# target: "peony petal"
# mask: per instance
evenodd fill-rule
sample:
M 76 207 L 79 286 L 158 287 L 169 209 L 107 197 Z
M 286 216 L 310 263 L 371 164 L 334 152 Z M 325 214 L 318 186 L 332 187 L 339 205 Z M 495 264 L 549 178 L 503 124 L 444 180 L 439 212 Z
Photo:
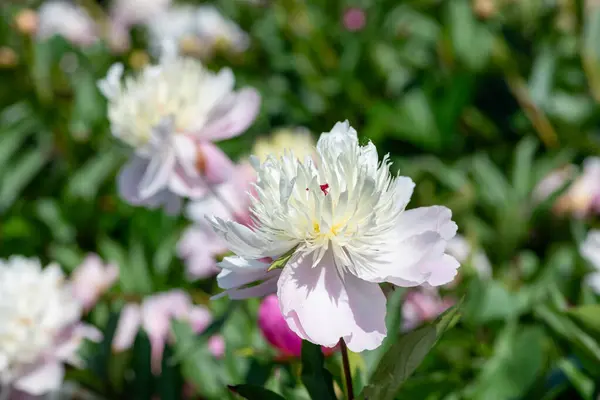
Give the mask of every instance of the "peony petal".
M 457 229 L 456 224 L 451 220 L 452 214 L 451 210 L 442 206 L 433 206 L 431 207 L 423 207 L 404 211 L 400 216 L 398 224 L 401 237 L 403 239 L 426 232 L 434 232 L 439 233 L 444 240 L 450 240 L 455 236 Z
M 458 268 L 460 267 L 460 263 L 453 257 L 443 253 L 440 257 L 434 258 L 430 258 L 420 264 L 419 269 L 428 275 L 426 282 L 432 286 L 440 286 L 449 283 L 456 277 Z
M 121 85 L 120 81 L 123 74 L 124 68 L 123 64 L 119 63 L 115 63 L 108 70 L 106 78 L 98 81 L 98 87 L 101 93 L 109 100 L 111 100 L 117 96 L 118 96 L 121 90 Z
M 226 221 L 218 217 L 211 217 L 208 220 L 218 236 L 222 238 L 230 250 L 241 257 L 252 259 L 260 259 L 266 257 L 270 257 L 283 254 L 288 250 L 293 247 L 293 243 L 287 249 L 275 248 L 276 253 L 272 255 L 271 244 L 265 242 L 263 238 L 247 227 L 234 221 Z
M 146 159 L 135 155 L 120 171 L 117 180 L 117 185 L 118 191 L 122 198 L 131 204 L 136 205 L 142 204 L 142 200 L 139 193 L 139 184 L 150 162 Z
M 166 148 L 162 151 L 153 155 L 139 184 L 139 194 L 140 198 L 145 199 L 153 196 L 159 192 L 159 191 L 168 187 L 169 181 L 174 172 L 176 160 L 174 149 Z
M 256 117 L 259 111 L 261 101 L 259 93 L 255 90 L 251 88 L 244 88 L 236 92 L 232 93 L 219 104 L 214 109 L 200 135 L 203 139 L 212 141 L 228 139 L 237 136 L 249 127 Z
M 409 177 L 400 176 L 395 179 L 395 195 L 399 210 L 404 210 L 409 203 L 412 196 L 414 190 L 415 184 Z
M 269 264 L 257 260 L 247 259 L 240 257 L 226 257 L 217 265 L 223 269 L 217 278 L 217 281 L 220 288 L 227 289 L 238 287 L 264 278 L 268 273 Z
M 198 151 L 202 158 L 203 156 L 204 168 L 204 174 L 207 181 L 213 184 L 217 184 L 222 183 L 231 178 L 235 170 L 235 166 L 226 154 L 215 145 L 209 142 L 203 142 L 198 145 Z
M 141 308 L 136 304 L 128 304 L 123 307 L 115 333 L 112 344 L 113 351 L 117 352 L 129 349 L 133 344 L 141 323 Z
M 312 267 L 312 258 L 308 256 L 298 256 L 291 260 L 284 268 L 278 283 L 278 296 L 282 313 L 291 329 L 302 338 L 323 346 L 334 347 L 342 337 L 351 350 L 357 352 L 378 347 L 386 335 L 385 321 L 386 303 L 385 297 L 377 284 L 363 281 L 349 274 L 342 280 L 333 262 L 333 255 L 329 252 L 318 265 Z
M 64 369 L 61 363 L 57 362 L 50 362 L 38 366 L 23 376 L 14 381 L 14 387 L 19 390 L 27 393 L 31 395 L 38 396 L 59 389 L 64 379 Z

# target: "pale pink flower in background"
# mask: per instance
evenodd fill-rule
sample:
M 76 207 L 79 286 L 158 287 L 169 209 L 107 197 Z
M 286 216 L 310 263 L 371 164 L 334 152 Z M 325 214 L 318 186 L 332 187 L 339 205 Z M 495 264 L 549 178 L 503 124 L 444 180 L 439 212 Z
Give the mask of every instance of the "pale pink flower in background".
M 448 208 L 437 206 L 406 210 L 415 185 L 409 178 L 392 176 L 389 171 L 390 160 L 386 155 L 380 164 L 374 144 L 359 146 L 357 132 L 346 122 L 335 125 L 330 133 L 323 133 L 317 144 L 316 163 L 309 157 L 302 162 L 288 152 L 280 158 L 270 157 L 262 165 L 255 157 L 252 161 L 257 173 L 256 196 L 251 198 L 252 227 L 217 217 L 211 219 L 212 226 L 237 256 L 225 258 L 219 265 L 223 270 L 217 277 L 219 286 L 226 290 L 222 294 L 235 299 L 277 293 L 281 311 L 289 327 L 301 338 L 326 347 L 334 347 L 342 337 L 351 350 L 357 352 L 378 347 L 386 336 L 385 318 L 387 301 L 378 283 L 388 282 L 401 286 L 417 286 L 427 283 L 433 286 L 445 285 L 455 277 L 460 263 L 445 252 L 447 241 L 453 238 L 457 229 Z M 266 258 L 279 259 L 283 267 L 268 271 L 270 264 L 261 260 Z M 259 285 L 249 285 L 259 280 Z
M 105 264 L 101 258 L 95 254 L 89 254 L 71 275 L 71 280 L 73 288 L 73 294 L 79 300 L 83 306 L 84 310 L 89 310 L 96 304 L 98 300 L 115 282 L 118 278 L 119 274 L 119 268 L 113 264 Z
M 560 197 L 556 201 L 553 207 L 553 211 L 559 215 L 570 214 L 578 218 L 585 218 L 593 213 L 600 213 L 600 158 L 596 157 L 591 157 L 584 160 L 582 172 Z M 554 171 L 545 178 L 536 186 L 533 197 L 534 203 L 539 203 L 555 193 L 569 181 L 577 175 L 577 168 L 571 164 L 561 169 Z
M 302 339 L 288 327 L 287 323 L 281 312 L 277 297 L 275 294 L 266 296 L 262 301 L 258 313 L 258 325 L 262 334 L 268 342 L 286 356 L 301 357 Z M 323 352 L 327 355 L 332 354 L 336 349 L 323 347 Z
M 0 386 L 13 389 L 36 396 L 57 390 L 62 385 L 66 363 L 79 367 L 83 365 L 76 352 L 85 339 L 97 341 L 101 340 L 101 334 L 96 328 L 80 323 L 82 306 L 73 294 L 70 284 L 65 278 L 59 266 L 54 263 L 43 269 L 38 260 L 18 256 L 14 256 L 6 260 L 0 260 L 0 339 Z
M 247 193 L 255 194 L 253 185 L 256 180 L 256 175 L 254 170 L 248 162 L 242 162 L 237 166 L 230 180 L 214 188 L 217 195 L 209 194 L 202 198 L 189 202 L 185 215 L 195 223 L 184 232 L 178 244 L 177 250 L 179 257 L 184 259 L 189 279 L 201 279 L 216 275 L 220 270 L 217 266 L 216 257 L 227 252 L 226 243 L 218 236 L 207 222 L 207 217 L 216 216 L 225 219 L 233 219 L 244 225 L 251 225 L 250 214 L 250 198 Z M 283 155 L 285 149 L 292 150 L 294 155 L 302 159 L 308 156 L 313 157 L 315 153 L 315 143 L 309 131 L 304 128 L 283 128 L 275 131 L 269 136 L 257 139 L 252 150 L 252 154 L 257 156 L 261 161 L 265 161 L 269 155 L 278 157 Z
M 600 294 L 600 230 L 591 230 L 584 241 L 580 246 L 580 253 L 593 267 L 594 271 L 588 274 L 585 279 L 585 284 L 591 288 L 595 293 Z
M 176 5 L 150 19 L 146 24 L 150 39 L 150 47 L 154 53 L 159 54 L 163 49 L 163 45 L 166 41 L 185 53 L 192 53 L 204 58 L 210 58 L 218 48 L 231 52 L 238 53 L 248 49 L 250 42 L 249 36 L 234 22 L 226 18 L 213 5 L 202 5 L 198 6 L 186 5 Z
M 245 164 L 236 165 L 236 171 L 230 180 L 214 188 L 217 195 L 210 194 L 200 199 L 190 202 L 186 210 L 186 216 L 195 223 L 185 230 L 177 245 L 177 255 L 185 261 L 187 275 L 189 279 L 202 279 L 218 274 L 216 257 L 225 254 L 228 250 L 226 244 L 214 231 L 207 221 L 208 216 L 215 215 L 223 218 L 234 219 L 239 222 L 246 224 L 250 222 L 249 207 L 249 199 L 246 194 L 251 188 L 251 184 L 254 179 L 253 171 L 249 165 Z
M 446 249 L 447 253 L 455 258 L 462 264 L 469 263 L 475 270 L 478 276 L 482 279 L 488 279 L 492 277 L 492 267 L 486 254 L 480 249 L 474 249 L 468 241 L 461 235 L 457 235 L 448 241 Z M 454 280 L 451 284 L 455 282 Z
M 110 15 L 113 22 L 124 27 L 128 28 L 134 25 L 143 24 L 147 23 L 154 18 L 166 12 L 169 8 L 173 0 L 113 0 L 111 3 Z
M 171 320 L 187 321 L 196 333 L 202 333 L 212 321 L 212 315 L 206 307 L 193 304 L 188 294 L 180 290 L 172 290 L 167 292 L 156 294 L 146 298 L 141 305 L 130 303 L 123 308 L 116 330 L 112 345 L 114 351 L 119 352 L 130 348 L 133 344 L 140 328 L 144 329 L 149 338 L 151 346 L 151 361 L 153 374 L 160 374 L 162 360 L 165 344 L 171 337 L 170 330 Z
M 535 205 L 539 204 L 547 199 L 559 190 L 571 179 L 577 175 L 577 167 L 574 165 L 567 165 L 567 166 L 553 171 L 541 180 L 534 189 L 532 198 Z
M 71 3 L 64 1 L 47 1 L 42 4 L 38 11 L 37 37 L 40 39 L 47 39 L 55 35 L 59 35 L 75 45 L 86 46 L 93 44 L 98 40 L 98 34 L 97 27 L 94 21 L 84 9 Z
M 222 358 L 225 354 L 225 342 L 224 338 L 220 335 L 215 335 L 211 337 L 210 337 L 207 344 L 210 352 L 216 358 Z
M 123 66 L 116 63 L 109 71 L 106 79 L 99 83 L 99 87 L 108 100 L 108 113 L 113 135 L 134 149 L 133 157 L 122 169 L 118 178 L 118 187 L 120 195 L 131 204 L 155 208 L 163 205 L 168 213 L 179 213 L 183 197 L 200 198 L 210 192 L 210 187 L 227 181 L 235 169 L 233 162 L 212 142 L 230 138 L 239 135 L 251 124 L 259 111 L 260 95 L 253 89 L 249 88 L 233 91 L 234 77 L 230 69 L 225 68 L 216 74 L 204 68 L 198 61 L 179 57 L 173 54 L 165 54 L 158 65 L 147 66 L 137 76 L 128 78 L 124 86 L 121 82 Z
M 442 313 L 455 304 L 454 299 L 442 298 L 439 294 L 436 288 L 430 287 L 423 287 L 419 289 L 409 291 L 406 296 L 402 308 L 402 330 L 405 331 L 411 330 L 426 322 L 434 320 Z
M 343 23 L 345 28 L 349 31 L 358 31 L 364 28 L 366 21 L 366 14 L 362 9 L 358 8 L 348 8 L 345 12 L 343 16 Z

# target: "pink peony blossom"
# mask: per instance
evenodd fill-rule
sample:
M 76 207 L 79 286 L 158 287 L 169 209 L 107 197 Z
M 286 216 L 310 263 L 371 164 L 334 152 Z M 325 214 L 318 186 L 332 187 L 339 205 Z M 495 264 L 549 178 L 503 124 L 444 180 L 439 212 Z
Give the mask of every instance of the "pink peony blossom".
M 114 283 L 118 279 L 119 273 L 119 268 L 113 264 L 106 264 L 95 254 L 89 254 L 71 276 L 71 280 L 75 297 L 81 302 L 85 310 L 89 310 L 95 305 L 98 300 Z
M 454 300 L 440 297 L 437 290 L 432 287 L 422 287 L 421 289 L 409 291 L 405 298 L 402 308 L 402 314 L 403 318 L 402 327 L 404 331 L 412 330 L 425 322 L 432 321 L 454 304 Z
M 106 79 L 98 84 L 108 101 L 112 134 L 135 150 L 130 160 L 123 168 L 118 177 L 118 190 L 123 199 L 134 205 L 143 205 L 149 208 L 164 207 L 168 213 L 178 213 L 182 203 L 181 197 L 200 198 L 210 193 L 212 187 L 228 181 L 236 170 L 234 164 L 213 142 L 231 138 L 241 134 L 251 123 L 259 111 L 260 97 L 256 90 L 249 88 L 233 91 L 234 77 L 232 72 L 225 68 L 216 74 L 206 69 L 196 60 L 180 57 L 166 50 L 159 65 L 146 66 L 135 78 L 128 79 L 126 86 L 121 83 L 123 65 L 115 64 L 109 71 Z
M 163 354 L 165 344 L 170 338 L 170 325 L 172 320 L 188 321 L 195 332 L 200 333 L 204 331 L 212 321 L 212 315 L 206 307 L 198 305 L 193 305 L 188 294 L 180 290 L 172 290 L 167 292 L 156 294 L 144 299 L 141 305 L 129 303 L 123 308 L 112 344 L 113 350 L 117 352 L 126 350 L 132 346 L 139 329 L 143 328 L 149 338 L 151 346 L 151 358 L 152 370 L 154 374 L 160 374 Z

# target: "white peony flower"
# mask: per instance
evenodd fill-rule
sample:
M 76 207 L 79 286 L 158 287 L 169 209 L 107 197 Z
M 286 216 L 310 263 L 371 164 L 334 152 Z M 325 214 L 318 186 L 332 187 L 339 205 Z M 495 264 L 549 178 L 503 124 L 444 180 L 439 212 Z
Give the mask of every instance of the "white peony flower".
M 180 196 L 201 197 L 207 193 L 207 186 L 225 181 L 233 171 L 234 166 L 225 154 L 212 142 L 237 136 L 247 128 L 257 115 L 261 98 L 254 89 L 247 88 L 233 92 L 234 76 L 230 69 L 223 69 L 216 74 L 206 69 L 196 60 L 166 54 L 158 65 L 148 66 L 135 77 L 129 77 L 121 84 L 122 64 L 116 64 L 109 70 L 107 78 L 98 84 L 108 101 L 108 113 L 113 135 L 136 150 L 134 156 L 121 172 L 118 180 L 120 194 L 132 204 L 143 204 L 152 208 L 165 205 L 168 211 L 177 213 L 181 204 Z
M 171 4 L 173 0 L 113 0 L 111 4 L 111 15 L 114 22 L 120 25 L 127 27 L 134 25 L 146 23 L 158 16 L 166 12 Z
M 600 230 L 591 230 L 584 241 L 580 246 L 580 254 L 591 264 L 595 271 L 588 274 L 585 280 L 586 285 L 592 288 L 595 293 L 600 294 Z
M 165 42 L 173 44 L 184 52 L 188 52 L 207 57 L 213 53 L 217 46 L 222 46 L 226 49 L 236 52 L 242 52 L 246 50 L 250 43 L 249 37 L 238 25 L 222 16 L 216 8 L 210 5 L 194 6 L 184 5 L 186 6 L 175 6 L 151 19 L 147 24 L 150 40 L 150 46 L 155 53 L 162 51 Z
M 75 298 L 58 265 L 52 264 L 42 270 L 39 260 L 15 256 L 7 260 L 0 260 L 0 386 L 13 388 L 34 395 L 39 395 L 57 389 L 62 382 L 64 373 L 63 362 L 78 364 L 77 349 L 84 338 L 99 339 L 101 335 L 96 329 L 79 324 L 82 306 Z
M 42 4 L 38 11 L 38 23 L 37 36 L 41 39 L 46 39 L 56 35 L 62 36 L 72 43 L 83 46 L 93 44 L 98 38 L 98 34 L 96 24 L 86 11 L 82 8 L 65 1 L 49 1 Z
M 291 150 L 298 159 L 304 160 L 306 156 L 313 157 L 315 153 L 315 142 L 309 130 L 302 127 L 294 128 L 282 128 L 275 131 L 268 137 L 261 137 L 256 140 L 251 153 L 258 158 L 261 162 L 265 162 L 269 155 L 271 155 L 277 158 L 284 155 L 285 150 Z
M 401 286 L 416 286 L 427 283 L 435 287 L 451 282 L 460 263 L 445 253 L 446 243 L 456 234 L 457 226 L 451 219 L 451 211 L 444 207 L 428 207 L 405 211 L 415 185 L 409 178 L 392 176 L 389 171 L 389 161 L 386 155 L 380 164 L 374 144 L 359 145 L 356 131 L 346 122 L 335 125 L 330 133 L 323 134 L 317 144 L 316 162 L 309 157 L 302 162 L 289 152 L 280 158 L 270 157 L 262 164 L 253 159 L 258 177 L 256 186 L 257 196 L 251 199 L 252 228 L 216 217 L 211 219 L 214 228 L 237 256 L 225 258 L 220 265 L 223 270 L 218 277 L 218 284 L 233 298 L 263 295 L 277 291 L 282 313 L 291 329 L 302 338 L 327 347 L 334 347 L 342 337 L 353 352 L 379 347 L 386 334 L 385 321 L 386 299 L 378 283 L 388 282 Z M 278 264 L 284 267 L 270 270 L 265 258 L 279 259 Z M 247 286 L 258 279 L 263 282 L 255 286 Z

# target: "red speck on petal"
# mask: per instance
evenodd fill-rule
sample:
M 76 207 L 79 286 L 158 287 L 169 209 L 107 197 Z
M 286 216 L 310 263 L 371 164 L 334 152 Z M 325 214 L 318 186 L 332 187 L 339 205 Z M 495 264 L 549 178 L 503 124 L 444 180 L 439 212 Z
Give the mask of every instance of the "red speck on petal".
M 328 193 L 329 186 L 327 183 L 325 184 L 320 185 L 320 187 L 324 194 L 327 195 Z

